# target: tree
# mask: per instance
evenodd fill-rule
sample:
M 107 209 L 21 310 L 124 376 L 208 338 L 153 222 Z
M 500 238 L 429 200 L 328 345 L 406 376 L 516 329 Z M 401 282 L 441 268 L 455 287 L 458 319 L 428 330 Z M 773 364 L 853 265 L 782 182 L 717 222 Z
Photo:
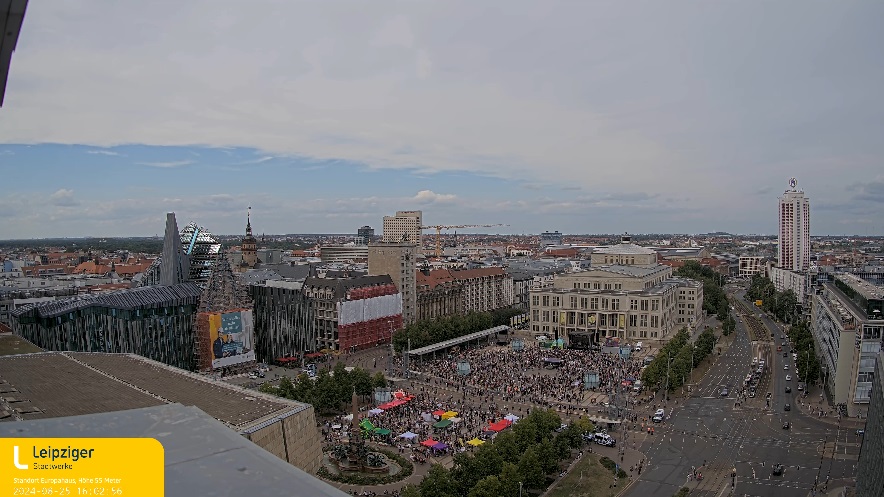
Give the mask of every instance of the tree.
M 522 454 L 517 467 L 523 483 L 525 487 L 536 489 L 542 488 L 545 482 L 545 476 L 539 459 L 536 452 L 533 448 L 529 448 Z
M 501 457 L 504 462 L 514 463 L 518 462 L 521 454 L 520 448 L 516 437 L 512 430 L 508 430 L 497 435 L 495 438 L 493 446 Z
M 438 464 L 434 464 L 419 485 L 422 497 L 455 497 L 458 495 L 456 485 L 449 472 L 445 467 Z
M 548 439 L 545 439 L 533 447 L 540 462 L 543 473 L 548 474 L 557 471 L 559 458 L 556 450 L 552 442 Z
M 727 317 L 722 323 L 722 333 L 724 336 L 728 336 L 735 331 L 736 327 L 736 322 L 734 318 L 730 313 Z
M 356 392 L 360 396 L 364 398 L 371 395 L 373 392 L 372 378 L 368 371 L 361 368 L 356 368 L 350 373 L 350 377 Z
M 498 497 L 502 494 L 501 487 L 501 483 L 497 475 L 493 475 L 484 478 L 477 483 L 468 493 L 468 497 Z
M 289 399 L 294 400 L 296 399 L 295 390 L 294 386 L 291 380 L 287 377 L 283 377 L 279 382 L 278 391 L 279 396 Z
M 515 464 L 511 463 L 504 463 L 503 468 L 500 474 L 499 479 L 501 486 L 501 493 L 498 495 L 505 496 L 514 496 L 518 495 L 519 487 L 519 482 L 523 481 Z
M 373 377 L 372 383 L 374 388 L 386 388 L 388 384 L 387 381 L 382 372 L 377 372 Z

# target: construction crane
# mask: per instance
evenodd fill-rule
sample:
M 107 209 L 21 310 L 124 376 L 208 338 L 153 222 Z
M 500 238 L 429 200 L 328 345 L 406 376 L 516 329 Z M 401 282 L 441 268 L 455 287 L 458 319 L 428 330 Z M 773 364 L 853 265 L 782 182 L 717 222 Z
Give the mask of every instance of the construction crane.
M 435 257 L 442 257 L 441 236 L 441 231 L 444 229 L 459 229 L 472 228 L 495 227 L 499 227 L 510 226 L 507 224 L 484 224 L 480 225 L 443 225 L 421 226 L 421 230 L 436 229 L 436 240 Z

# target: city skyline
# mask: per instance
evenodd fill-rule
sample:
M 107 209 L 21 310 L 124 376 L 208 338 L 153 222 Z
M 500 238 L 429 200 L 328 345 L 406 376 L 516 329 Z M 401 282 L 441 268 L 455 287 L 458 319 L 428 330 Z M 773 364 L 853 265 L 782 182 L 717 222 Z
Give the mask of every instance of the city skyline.
M 19 39 L 0 116 L 0 169 L 7 187 L 0 195 L 0 239 L 91 236 L 150 236 L 161 231 L 167 210 L 223 235 L 244 232 L 246 207 L 253 206 L 253 227 L 257 233 L 353 233 L 366 223 L 380 232 L 383 217 L 399 210 L 423 210 L 425 224 L 509 224 L 493 232 L 518 234 L 557 230 L 566 233 L 777 233 L 777 200 L 794 176 L 811 201 L 811 235 L 882 234 L 879 212 L 884 201 L 882 101 L 876 95 L 884 80 L 876 49 L 884 40 L 875 22 L 884 12 L 882 4 L 779 2 L 759 16 L 755 5 L 712 3 L 698 9 L 687 3 L 590 4 L 514 2 L 487 4 L 456 2 L 341 7 L 333 4 L 274 4 L 272 12 L 254 4 L 193 2 L 161 9 L 132 3 L 111 8 L 86 1 L 75 6 L 31 3 Z

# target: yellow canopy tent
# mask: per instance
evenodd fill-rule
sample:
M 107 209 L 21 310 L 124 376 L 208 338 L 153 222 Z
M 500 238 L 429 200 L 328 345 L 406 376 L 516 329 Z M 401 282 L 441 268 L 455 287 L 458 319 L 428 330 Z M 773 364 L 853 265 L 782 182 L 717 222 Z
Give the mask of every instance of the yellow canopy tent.
M 458 412 L 452 411 L 448 411 L 441 415 L 442 420 L 443 419 L 447 419 L 455 417 L 458 415 Z
M 466 442 L 469 444 L 473 446 L 478 446 L 485 443 L 481 440 L 477 438 L 475 438 Z

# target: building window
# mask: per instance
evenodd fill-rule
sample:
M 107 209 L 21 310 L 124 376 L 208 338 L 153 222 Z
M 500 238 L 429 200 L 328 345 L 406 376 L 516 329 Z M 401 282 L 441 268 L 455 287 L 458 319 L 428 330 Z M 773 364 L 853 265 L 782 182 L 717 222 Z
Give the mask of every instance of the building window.
M 601 306 L 602 310 L 608 310 L 609 306 L 609 299 L 605 298 L 602 298 L 601 301 Z
M 619 307 L 620 302 L 618 298 L 617 300 L 616 298 L 611 300 L 611 309 L 615 311 L 621 310 L 620 309 L 620 305 Z
M 634 314 L 633 314 L 629 316 L 629 326 L 632 327 L 636 327 L 638 322 L 638 316 Z
M 646 300 L 641 300 L 641 304 L 640 306 L 642 311 L 648 311 L 648 301 Z
M 640 326 L 644 328 L 648 327 L 648 315 L 646 314 L 641 314 L 640 319 Z
M 659 299 L 656 299 L 652 300 L 652 309 L 650 310 L 657 311 L 659 310 L 659 303 L 660 305 Z
M 552 306 L 555 307 L 560 307 L 561 305 L 561 301 L 560 297 L 557 296 L 553 296 L 552 299 Z
M 542 298 L 543 306 L 548 307 L 550 304 L 550 297 L 546 295 L 545 294 Z
M 636 311 L 637 309 L 638 311 L 638 300 L 634 299 L 630 299 L 630 310 Z
M 590 298 L 590 310 L 599 310 L 599 298 L 597 297 L 594 297 Z
M 532 306 L 539 306 L 540 302 L 540 297 L 536 295 L 535 295 L 533 296 L 532 297 Z

